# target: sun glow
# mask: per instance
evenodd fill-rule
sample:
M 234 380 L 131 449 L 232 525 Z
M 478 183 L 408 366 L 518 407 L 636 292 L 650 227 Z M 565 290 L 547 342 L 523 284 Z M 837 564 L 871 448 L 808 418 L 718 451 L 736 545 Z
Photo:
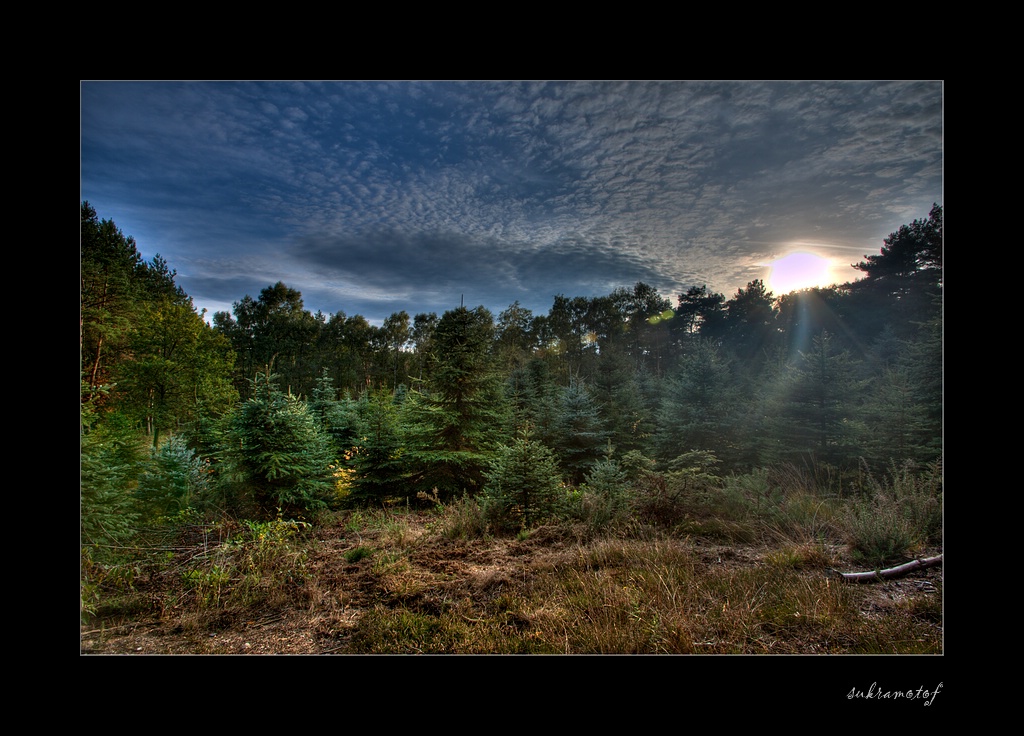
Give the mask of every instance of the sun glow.
M 766 285 L 776 296 L 806 288 L 827 286 L 833 283 L 830 260 L 807 252 L 794 252 L 768 263 L 770 270 Z

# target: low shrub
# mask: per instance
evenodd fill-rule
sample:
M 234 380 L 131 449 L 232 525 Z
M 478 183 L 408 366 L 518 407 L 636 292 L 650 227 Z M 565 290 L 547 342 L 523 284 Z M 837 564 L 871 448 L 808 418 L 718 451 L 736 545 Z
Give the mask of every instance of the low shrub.
M 854 557 L 867 563 L 880 566 L 907 556 L 928 543 L 941 543 L 942 519 L 942 492 L 941 469 L 937 464 L 920 471 L 909 465 L 891 466 L 888 477 L 879 481 L 870 476 L 870 495 L 852 498 L 847 505 L 843 517 L 848 544 Z
M 363 544 L 344 553 L 345 560 L 350 563 L 355 563 L 365 558 L 372 556 L 373 552 L 372 548 L 368 547 Z
M 478 500 L 464 493 L 462 497 L 446 505 L 438 505 L 439 518 L 433 526 L 443 538 L 454 540 L 459 539 L 480 539 L 486 536 L 489 527 L 485 512 Z

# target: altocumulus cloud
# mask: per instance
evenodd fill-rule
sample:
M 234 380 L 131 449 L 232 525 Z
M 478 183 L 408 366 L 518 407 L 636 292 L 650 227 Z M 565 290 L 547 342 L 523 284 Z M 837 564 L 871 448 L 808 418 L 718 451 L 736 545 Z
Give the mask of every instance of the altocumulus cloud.
M 628 249 L 606 247 L 571 236 L 543 245 L 519 244 L 511 247 L 507 241 L 450 232 L 412 233 L 389 229 L 353 236 L 306 236 L 291 250 L 292 258 L 305 264 L 329 284 L 359 300 L 379 302 L 375 314 L 390 303 L 401 305 L 409 294 L 417 294 L 423 303 L 416 307 L 417 311 L 446 309 L 457 305 L 463 294 L 474 304 L 485 302 L 493 309 L 519 301 L 522 305 L 541 313 L 549 308 L 556 293 L 568 296 L 592 296 L 604 294 L 619 286 L 661 279 L 659 272 Z M 481 293 L 481 284 L 486 284 L 486 293 Z
M 549 309 L 554 295 L 597 296 L 644 280 L 670 299 L 690 286 L 704 284 L 727 295 L 768 273 L 765 264 L 798 248 L 848 264 L 877 251 L 884 237 L 942 201 L 942 82 L 544 81 L 456 82 L 347 82 L 86 82 L 82 83 L 81 196 L 136 239 L 145 258 L 163 255 L 198 306 L 219 310 L 280 280 L 301 291 L 309 310 L 363 315 L 375 323 L 397 310 L 439 312 L 465 301 L 498 311 L 515 300 L 538 313 Z

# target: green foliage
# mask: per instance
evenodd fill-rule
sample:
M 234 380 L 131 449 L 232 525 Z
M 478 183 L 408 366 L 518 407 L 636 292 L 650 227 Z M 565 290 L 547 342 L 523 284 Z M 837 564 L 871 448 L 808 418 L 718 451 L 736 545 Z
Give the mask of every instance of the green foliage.
M 406 480 L 407 476 L 404 463 L 405 445 L 399 420 L 399 410 L 391 390 L 379 389 L 363 396 L 358 404 L 358 415 L 356 427 L 358 435 L 351 461 L 354 472 L 352 499 L 358 503 L 380 503 L 390 499 L 409 496 L 412 491 Z
M 645 471 L 632 482 L 633 490 L 631 506 L 636 518 L 641 522 L 673 528 L 679 525 L 689 514 L 704 513 L 721 498 L 722 479 L 713 471 L 719 461 L 712 452 L 700 450 L 684 453 L 670 463 L 666 472 Z
M 666 391 L 658 410 L 658 429 L 656 441 L 660 457 L 667 459 L 675 458 L 680 451 L 692 448 L 714 449 L 720 453 L 728 451 L 736 438 L 732 430 L 735 419 L 735 408 L 738 398 L 737 385 L 731 373 L 730 363 L 717 343 L 706 339 L 693 339 L 675 371 L 671 374 Z
M 722 507 L 726 509 L 730 518 L 741 518 L 750 513 L 758 520 L 763 519 L 776 506 L 780 503 L 783 495 L 781 488 L 771 482 L 768 469 L 759 468 L 746 473 L 730 474 L 723 479 L 723 490 L 721 495 Z
M 141 291 L 141 281 L 136 277 L 144 265 L 133 239 L 123 234 L 111 220 L 100 220 L 95 209 L 83 201 L 81 205 L 80 258 L 81 287 L 80 291 L 81 321 L 80 345 L 82 377 L 87 394 L 99 386 L 111 384 L 110 369 L 124 359 L 133 316 Z
M 483 501 L 486 518 L 498 529 L 524 528 L 550 517 L 555 513 L 561 493 L 561 482 L 557 463 L 551 450 L 532 438 L 528 430 L 524 429 L 510 445 L 500 445 L 489 463 Z
M 905 287 L 905 282 L 924 272 L 929 272 L 941 279 L 942 259 L 942 222 L 943 208 L 935 203 L 929 213 L 928 219 L 917 219 L 909 225 L 904 225 L 884 239 L 879 255 L 866 256 L 866 260 L 853 266 L 865 272 L 868 280 L 889 283 L 891 288 Z
M 183 586 L 194 598 L 196 606 L 201 609 L 218 607 L 221 603 L 222 597 L 222 592 L 231 581 L 231 576 L 229 571 L 217 565 L 212 565 L 205 568 L 188 569 L 182 573 L 182 580 Z
M 942 351 L 941 320 L 933 320 L 923 325 L 914 341 L 879 340 L 876 347 L 881 356 L 878 360 L 880 364 L 868 379 L 868 391 L 861 411 L 863 431 L 859 439 L 861 454 L 877 469 L 882 469 L 891 461 L 930 462 L 941 456 L 942 402 Z
M 720 461 L 713 452 L 706 450 L 692 450 L 678 456 L 670 462 L 665 475 L 669 490 L 681 498 L 691 501 L 704 502 L 709 495 L 720 491 L 722 482 L 715 470 Z
M 602 455 L 607 436 L 599 416 L 598 409 L 587 387 L 579 381 L 573 381 L 562 393 L 549 445 L 558 458 L 559 464 L 572 483 L 579 483 Z
M 641 380 L 628 356 L 620 351 L 608 350 L 601 354 L 590 384 L 603 428 L 607 430 L 609 439 L 616 448 L 624 452 L 645 448 L 649 443 L 651 434 L 655 431 L 654 414 L 642 389 Z
M 214 320 L 218 330 L 229 339 L 239 359 L 236 369 L 236 384 L 243 399 L 249 399 L 256 375 L 271 367 L 282 384 L 298 395 L 306 395 L 312 388 L 319 372 L 311 360 L 315 354 L 314 346 L 322 324 L 304 308 L 301 292 L 280 281 L 261 290 L 257 300 L 248 295 L 233 304 L 234 320 L 228 313 L 218 312 Z
M 373 556 L 373 549 L 364 545 L 360 545 L 344 553 L 345 560 L 351 564 L 353 564 L 361 560 Z
M 818 489 L 808 478 L 790 466 L 779 468 L 759 468 L 746 473 L 734 473 L 722 478 L 721 491 L 711 494 L 707 499 L 704 515 L 710 514 L 723 521 L 744 525 L 756 525 L 761 536 L 798 545 L 819 543 L 826 538 L 835 538 L 838 533 L 838 499 Z
M 461 307 L 444 313 L 430 339 L 432 351 L 430 365 L 431 379 L 423 389 L 410 392 L 403 405 L 403 416 L 408 432 L 407 461 L 414 474 L 410 479 L 414 491 L 428 493 L 436 489 L 445 500 L 465 492 L 476 493 L 483 484 L 488 455 L 495 445 L 506 422 L 506 406 L 501 381 L 493 369 L 491 351 L 494 329 L 491 313 L 481 306 L 473 310 Z
M 779 334 L 776 328 L 777 309 L 775 297 L 762 280 L 757 279 L 748 283 L 747 287 L 739 289 L 734 297 L 726 303 L 723 327 L 726 348 L 734 354 L 746 370 L 752 372 L 760 367 L 765 356 L 770 354 Z
M 229 444 L 225 449 L 225 477 L 236 500 L 244 506 L 248 503 L 255 513 L 266 516 L 279 506 L 288 509 L 291 514 L 325 508 L 334 488 L 333 455 L 330 440 L 304 402 L 277 389 L 272 375 L 260 375 L 254 382 L 253 397 L 239 406 L 233 415 L 228 433 Z
M 349 397 L 338 398 L 334 382 L 325 368 L 318 379 L 308 402 L 309 411 L 320 420 L 322 427 L 331 437 L 336 455 L 340 457 L 357 443 L 359 436 L 359 403 Z
M 156 518 L 171 516 L 187 509 L 201 507 L 208 499 L 211 486 L 211 473 L 209 461 L 199 457 L 188 445 L 183 436 L 176 434 L 151 451 L 150 463 L 140 476 L 136 494 L 149 515 Z
M 434 525 L 442 538 L 454 540 L 467 540 L 484 538 L 488 531 L 489 527 L 483 506 L 478 498 L 464 494 L 459 498 L 446 504 L 441 504 L 436 494 L 432 495 L 422 494 L 422 498 L 434 501 L 439 515 L 438 519 Z
M 207 555 L 198 556 L 192 565 L 182 572 L 182 605 L 191 605 L 195 610 L 224 609 L 236 606 L 247 607 L 272 607 L 292 598 L 305 579 L 308 554 L 305 548 L 308 523 L 283 518 L 279 513 L 277 517 L 263 521 L 248 520 L 242 523 L 242 527 Z
M 879 568 L 906 555 L 918 542 L 916 531 L 912 524 L 888 497 L 875 497 L 870 503 L 860 504 L 851 504 L 846 514 L 845 522 L 853 557 Z
M 404 351 L 412 339 L 412 328 L 409 315 L 406 311 L 402 310 L 387 317 L 376 334 L 378 348 L 375 352 L 382 364 L 377 372 L 382 385 L 389 385 L 395 390 L 408 375 L 407 365 L 409 355 Z
M 557 413 L 561 388 L 556 382 L 548 362 L 541 358 L 536 357 L 511 371 L 506 381 L 506 393 L 510 401 L 512 414 L 516 426 L 530 425 L 542 441 L 555 436 L 555 420 Z
M 851 330 L 866 344 L 887 329 L 900 338 L 916 340 L 922 324 L 935 320 L 941 320 L 943 283 L 942 256 L 943 243 L 942 206 L 934 205 L 927 220 L 916 220 L 909 225 L 902 226 L 884 240 L 880 252 L 853 266 L 865 273 L 865 277 L 850 284 L 847 297 L 840 306 L 846 328 Z
M 191 302 L 165 298 L 143 303 L 137 309 L 129 341 L 132 359 L 121 363 L 113 372 L 120 388 L 122 405 L 153 438 L 153 445 L 159 445 L 160 434 L 208 414 L 223 414 L 238 397 L 230 381 L 233 359 L 227 340 L 215 333 L 193 309 Z
M 234 357 L 226 340 L 211 329 L 194 309 L 190 298 L 174 282 L 175 273 L 158 254 L 151 262 L 144 262 L 133 239 L 123 234 L 111 220 L 100 220 L 94 209 L 84 201 L 81 210 L 81 227 L 80 356 L 84 398 L 100 397 L 104 407 L 117 411 L 151 436 L 154 445 L 159 444 L 160 433 L 226 410 L 236 397 L 229 382 Z
M 140 463 L 144 456 L 138 435 L 126 421 L 118 421 L 118 415 L 108 415 L 102 423 L 98 423 L 95 408 L 96 399 L 102 394 L 96 392 L 94 399 L 84 404 L 81 411 L 82 427 L 80 437 L 80 500 L 81 542 L 83 546 L 96 548 L 94 554 L 97 558 L 107 557 L 114 548 L 127 542 L 135 534 L 138 518 L 134 496 Z
M 891 466 L 888 477 L 880 481 L 868 473 L 869 491 L 867 496 L 858 496 L 850 499 L 843 517 L 848 542 L 854 556 L 878 567 L 907 556 L 929 543 L 940 543 L 942 536 L 942 478 L 941 465 L 935 464 L 921 470 L 909 464 Z
M 629 497 L 627 474 L 612 456 L 610 447 L 605 458 L 597 462 L 587 476 L 582 490 L 581 507 L 582 517 L 592 529 L 598 530 L 624 523 L 629 517 Z
M 647 474 L 654 472 L 656 465 L 655 461 L 637 450 L 630 450 L 624 454 L 619 462 L 620 466 L 626 477 L 631 482 L 635 482 Z
M 532 327 L 534 320 L 531 310 L 524 308 L 516 301 L 499 314 L 495 337 L 495 352 L 500 363 L 506 371 L 511 371 L 529 361 L 536 341 Z
M 83 620 L 99 612 L 108 596 L 113 595 L 122 598 L 134 598 L 132 582 L 136 571 L 136 560 L 128 547 L 137 536 L 139 517 L 135 496 L 137 477 L 145 455 L 144 443 L 123 416 L 107 413 L 101 423 L 97 415 L 97 405 L 103 403 L 104 387 L 98 387 L 81 407 L 80 462 L 80 534 L 81 556 L 80 601 Z
M 81 615 L 83 623 L 94 617 L 146 615 L 153 612 L 153 601 L 137 583 L 147 579 L 147 563 L 137 557 L 132 549 L 117 550 L 113 553 L 106 549 L 83 546 L 80 571 Z
M 876 473 L 891 461 L 933 462 L 942 456 L 941 207 L 886 239 L 881 253 L 858 266 L 867 277 L 853 284 L 799 292 L 777 299 L 757 280 L 729 299 L 694 286 L 673 311 L 654 289 L 642 283 L 594 298 L 556 296 L 549 314 L 536 316 L 514 303 L 494 322 L 489 310 L 461 308 L 437 315 L 396 312 L 378 329 L 359 316 L 308 314 L 299 293 L 280 282 L 234 304 L 234 316 L 218 312 L 210 329 L 174 281 L 175 274 L 159 256 L 144 263 L 134 241 L 82 202 L 82 396 L 96 416 L 83 443 L 83 529 L 107 540 L 130 538 L 136 499 L 154 516 L 194 502 L 198 492 L 232 511 L 266 515 L 279 505 L 298 514 L 341 500 L 391 500 L 436 492 L 440 503 L 481 492 L 499 444 L 527 423 L 575 489 L 558 493 L 561 512 L 595 516 L 608 465 L 599 467 L 607 439 L 626 454 L 615 457 L 640 510 L 664 521 L 681 519 L 696 507 L 726 509 L 788 526 L 808 502 L 779 481 L 771 499 L 733 483 L 722 492 L 718 474 L 743 474 L 763 465 L 833 468 L 833 489 L 807 487 L 806 500 L 848 490 L 859 457 Z M 121 462 L 102 436 L 119 437 L 123 449 L 137 444 L 133 431 L 147 432 L 158 453 Z M 671 465 L 692 447 L 713 454 L 719 466 Z M 209 458 L 215 489 L 198 491 L 197 457 Z M 192 457 L 159 441 L 167 436 L 187 436 Z M 287 394 L 257 386 L 273 368 Z M 305 393 L 314 430 L 300 417 Z M 239 393 L 255 404 L 236 404 Z
M 811 351 L 801 354 L 791 375 L 793 379 L 786 396 L 786 405 L 795 430 L 791 441 L 798 447 L 802 443 L 823 462 L 842 462 L 856 456 L 851 450 L 854 433 L 852 427 L 856 418 L 856 399 L 865 386 L 856 377 L 856 364 L 847 351 L 838 349 L 834 336 L 824 331 L 813 339 Z
M 706 285 L 690 287 L 687 292 L 678 296 L 677 306 L 671 328 L 676 340 L 684 344 L 699 334 L 703 334 L 707 339 L 721 335 L 721 327 L 725 319 L 725 298 L 723 294 L 709 291 Z

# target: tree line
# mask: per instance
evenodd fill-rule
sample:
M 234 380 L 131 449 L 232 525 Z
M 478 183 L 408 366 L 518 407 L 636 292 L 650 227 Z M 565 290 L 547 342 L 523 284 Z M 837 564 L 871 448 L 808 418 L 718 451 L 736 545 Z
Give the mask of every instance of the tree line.
M 935 462 L 942 453 L 942 207 L 885 238 L 879 252 L 854 265 L 864 276 L 853 282 L 775 296 L 757 279 L 729 297 L 695 285 L 671 300 L 644 282 L 593 297 L 556 295 L 547 314 L 535 314 L 515 302 L 496 316 L 482 306 L 427 313 L 394 312 L 378 328 L 359 315 L 309 313 L 300 292 L 278 281 L 205 322 L 160 255 L 145 263 L 133 240 L 82 202 L 80 337 L 82 397 L 83 503 L 124 502 L 125 492 L 147 493 L 166 508 L 185 507 L 200 495 L 245 514 L 333 505 L 487 494 L 523 506 L 506 495 L 544 486 L 548 496 L 642 466 L 664 472 L 742 472 L 788 461 L 855 475 L 863 465 Z M 138 437 L 152 448 L 144 463 Z

